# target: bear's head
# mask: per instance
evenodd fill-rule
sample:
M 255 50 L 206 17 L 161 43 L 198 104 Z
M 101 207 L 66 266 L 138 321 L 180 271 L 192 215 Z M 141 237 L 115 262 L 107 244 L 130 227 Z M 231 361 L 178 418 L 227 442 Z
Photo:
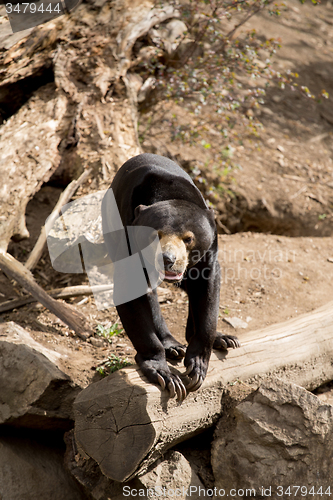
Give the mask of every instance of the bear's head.
M 135 208 L 133 225 L 153 228 L 158 235 L 162 254 L 161 258 L 157 259 L 156 262 L 163 262 L 164 268 L 164 279 L 171 281 L 181 281 L 187 268 L 191 267 L 197 263 L 211 247 L 215 237 L 216 228 L 215 224 L 213 211 L 209 209 L 204 209 L 190 202 L 182 200 L 167 200 L 155 203 L 149 206 L 141 205 Z

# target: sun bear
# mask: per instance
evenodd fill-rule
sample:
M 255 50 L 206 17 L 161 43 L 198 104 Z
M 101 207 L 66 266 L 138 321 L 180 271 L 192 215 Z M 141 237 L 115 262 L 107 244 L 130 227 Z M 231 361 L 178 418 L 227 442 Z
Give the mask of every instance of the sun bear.
M 161 250 L 160 261 L 163 268 L 164 280 L 176 283 L 188 293 L 189 307 L 186 331 L 187 348 L 176 340 L 170 333 L 162 316 L 157 297 L 156 289 L 148 288 L 146 294 L 128 302 L 116 306 L 119 315 L 126 332 L 137 352 L 135 359 L 143 373 L 151 383 L 159 384 L 164 389 L 168 389 L 171 397 L 177 396 L 179 400 L 185 399 L 186 391 L 195 391 L 201 386 L 206 376 L 212 348 L 223 349 L 239 346 L 238 338 L 222 334 L 216 331 L 219 308 L 220 282 L 220 268 L 217 257 L 218 249 L 218 242 L 213 210 L 209 209 L 202 195 L 188 174 L 173 161 L 168 158 L 152 154 L 142 154 L 128 160 L 118 171 L 111 185 L 123 226 L 127 228 L 131 226 L 152 228 L 158 236 Z M 106 195 L 102 203 L 102 220 L 105 243 L 111 259 L 117 260 L 115 248 L 127 244 L 125 236 L 122 240 L 110 231 L 110 210 Z M 179 377 L 171 372 L 165 358 L 178 359 L 183 357 L 189 382 L 185 385 Z M 120 288 L 121 276 L 117 278 Z M 113 284 L 117 290 L 117 279 Z

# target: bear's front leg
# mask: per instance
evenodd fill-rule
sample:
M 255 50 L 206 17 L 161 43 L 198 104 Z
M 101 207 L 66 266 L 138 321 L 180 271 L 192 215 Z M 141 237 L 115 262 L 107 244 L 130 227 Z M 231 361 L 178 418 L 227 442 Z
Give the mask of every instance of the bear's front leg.
M 237 338 L 216 333 L 219 308 L 220 282 L 220 267 L 217 258 L 217 251 L 211 251 L 208 255 L 192 268 L 188 270 L 185 288 L 189 297 L 189 314 L 186 331 L 186 338 L 189 344 L 184 361 L 186 368 L 186 375 L 191 379 L 189 383 L 186 387 L 188 391 L 195 391 L 202 385 L 207 373 L 210 357 L 213 346 L 222 348 L 231 347 L 237 347 L 239 343 Z
M 183 383 L 179 377 L 171 372 L 166 360 L 165 349 L 161 341 L 158 337 L 156 329 L 156 319 L 154 316 L 159 308 L 156 295 L 151 296 L 144 295 L 136 299 L 117 306 L 117 310 L 125 330 L 137 352 L 135 359 L 143 373 L 151 383 L 157 384 L 169 391 L 170 397 L 174 397 L 177 393 L 177 399 L 181 401 L 186 397 L 186 389 Z
M 164 348 L 166 358 L 174 360 L 180 359 L 185 357 L 186 351 L 186 347 L 175 339 L 171 334 L 162 315 L 159 303 L 158 302 L 158 297 L 156 288 L 147 294 L 147 296 L 152 314 L 153 321 L 154 325 L 154 330 L 158 338 L 162 344 Z

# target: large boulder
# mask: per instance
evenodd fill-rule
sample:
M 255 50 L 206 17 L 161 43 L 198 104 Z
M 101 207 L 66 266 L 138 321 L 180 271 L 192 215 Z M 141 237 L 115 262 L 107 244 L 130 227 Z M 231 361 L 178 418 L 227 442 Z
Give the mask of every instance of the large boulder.
M 322 403 L 315 395 L 296 385 L 278 380 L 264 382 L 259 388 L 235 408 L 235 421 L 228 433 L 223 421 L 217 428 L 212 448 L 212 464 L 217 490 L 222 489 L 227 493 L 232 489 L 238 491 L 240 498 L 245 489 L 254 489 L 257 496 L 288 497 L 295 496 L 298 485 L 304 489 L 299 489 L 298 494 L 314 499 L 328 495 L 333 475 L 333 406 Z
M 62 355 L 43 346 L 35 341 L 26 330 L 12 322 L 0 325 L 0 424 L 6 424 L 43 429 L 61 428 L 66 429 L 71 426 L 72 416 L 72 403 L 80 389 L 73 384 L 70 378 L 57 367 L 57 362 Z
M 61 446 L 46 442 L 45 436 L 38 439 L 32 439 L 16 431 L 8 434 L 8 427 L 6 431 L 2 431 L 0 437 L 0 496 L 1 500 L 80 500 L 87 500 L 86 496 L 66 471 L 63 465 L 63 455 Z

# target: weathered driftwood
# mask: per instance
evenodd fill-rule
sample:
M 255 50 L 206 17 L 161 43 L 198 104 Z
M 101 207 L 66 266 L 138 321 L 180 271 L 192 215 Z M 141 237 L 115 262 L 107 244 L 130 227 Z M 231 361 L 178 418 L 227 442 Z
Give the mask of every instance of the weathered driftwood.
M 9 254 L 0 252 L 0 269 L 9 277 L 17 281 L 26 291 L 30 293 L 41 303 L 68 325 L 72 329 L 75 331 L 78 336 L 84 340 L 91 335 L 93 335 L 93 330 L 84 315 L 68 305 L 57 301 L 48 295 L 35 281 L 31 273 L 19 262 Z
M 117 481 L 123 481 L 142 471 L 170 447 L 211 425 L 220 415 L 223 390 L 227 385 L 238 380 L 246 381 L 255 376 L 277 375 L 302 386 L 310 390 L 333 379 L 332 355 L 333 351 L 333 301 L 323 307 L 312 312 L 279 324 L 256 331 L 243 334 L 241 338 L 242 347 L 225 353 L 213 352 L 207 377 L 199 391 L 189 394 L 181 404 L 174 399 L 169 399 L 167 392 L 147 382 L 139 370 L 134 367 L 125 368 L 90 386 L 80 393 L 74 404 L 76 441 L 83 451 L 97 462 L 105 475 Z M 184 367 L 179 368 L 184 373 Z
M 165 5 L 160 8 L 147 8 L 148 3 L 144 7 L 144 16 L 142 15 L 143 11 L 143 4 L 139 4 L 132 7 L 131 17 L 128 21 L 125 29 L 120 32 L 117 38 L 117 46 L 116 51 L 117 57 L 120 62 L 119 67 L 120 76 L 125 76 L 131 64 L 132 49 L 137 39 L 145 35 L 152 27 L 161 23 L 171 18 L 178 17 L 179 13 L 174 7 L 173 5 Z

